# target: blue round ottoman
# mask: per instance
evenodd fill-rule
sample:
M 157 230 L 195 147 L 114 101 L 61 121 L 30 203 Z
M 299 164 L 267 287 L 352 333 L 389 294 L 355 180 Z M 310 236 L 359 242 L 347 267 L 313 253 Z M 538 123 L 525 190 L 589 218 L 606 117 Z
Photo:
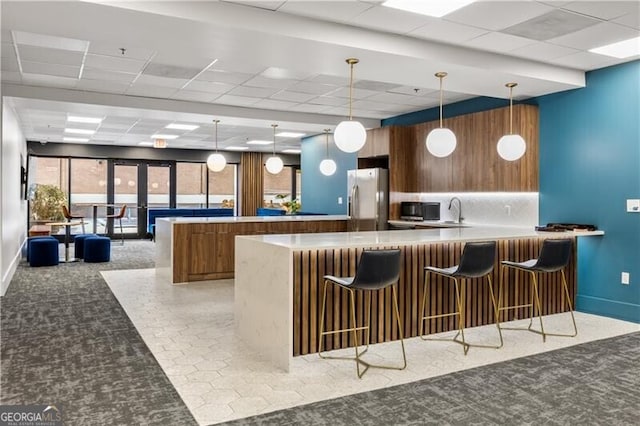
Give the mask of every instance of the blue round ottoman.
M 111 241 L 109 237 L 93 236 L 84 239 L 84 261 L 88 263 L 106 262 L 110 261 L 110 255 Z
M 74 257 L 77 259 L 82 259 L 84 256 L 84 242 L 86 238 L 93 237 L 97 237 L 97 235 L 93 234 L 79 234 L 81 235 L 76 235 L 74 238 Z
M 58 241 L 54 238 L 44 238 L 40 239 L 33 239 L 29 241 L 28 252 L 29 265 L 33 267 L 46 266 L 54 266 L 59 264 Z

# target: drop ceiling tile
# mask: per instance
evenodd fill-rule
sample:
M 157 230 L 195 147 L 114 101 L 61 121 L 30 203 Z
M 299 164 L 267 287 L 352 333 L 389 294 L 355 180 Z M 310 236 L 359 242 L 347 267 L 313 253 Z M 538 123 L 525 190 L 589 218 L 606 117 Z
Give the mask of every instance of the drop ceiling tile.
M 106 92 L 111 93 L 124 94 L 129 87 L 129 83 L 115 81 L 95 80 L 82 78 L 77 84 L 77 88 L 81 90 L 93 91 L 98 92 Z
M 336 90 L 336 85 L 331 85 L 314 83 L 306 82 L 301 82 L 289 87 L 289 90 L 297 92 L 313 94 L 318 95 L 323 95 Z
M 488 32 L 487 30 L 442 19 L 430 18 L 427 24 L 412 31 L 408 35 L 415 37 L 452 43 L 457 43 L 472 39 Z
M 126 93 L 127 95 L 140 96 L 159 98 L 168 98 L 176 92 L 176 88 L 171 88 L 156 86 L 135 85 L 135 86 L 129 88 Z
M 342 22 L 346 22 L 360 14 L 366 10 L 371 8 L 373 5 L 361 2 L 349 1 L 288 1 L 277 11 L 295 15 L 311 17 L 329 21 Z
M 76 86 L 78 80 L 74 78 L 61 77 L 57 76 L 37 74 L 23 73 L 22 78 L 23 83 L 27 85 L 49 86 L 56 87 L 68 88 L 72 88 Z
M 176 78 L 158 77 L 160 76 L 141 74 L 135 82 L 134 86 L 140 85 L 144 85 L 157 86 L 171 88 L 181 88 L 189 81 L 185 79 Z
M 548 42 L 578 49 L 585 50 L 636 37 L 640 34 L 639 32 L 628 27 L 606 22 L 604 22 L 576 32 L 548 40 Z
M 261 100 L 252 105 L 252 107 L 268 109 L 272 109 L 283 110 L 288 109 L 296 105 L 296 102 L 289 102 L 270 99 L 261 99 Z
M 103 119 L 102 124 L 111 125 L 126 125 L 128 128 L 134 125 L 141 120 L 135 117 L 126 117 L 120 116 L 108 115 Z
M 503 53 L 525 46 L 532 43 L 531 39 L 495 32 L 491 32 L 466 42 L 466 46 L 470 47 L 485 50 Z
M 172 99 L 184 100 L 188 101 L 207 102 L 212 102 L 215 98 L 219 96 L 218 94 L 197 91 L 185 90 L 180 90 L 172 96 Z
M 83 70 L 82 79 L 98 80 L 102 80 L 118 82 L 130 84 L 136 77 L 138 74 L 113 71 L 108 71 L 95 68 L 85 67 Z
M 428 96 L 439 91 L 427 88 L 421 88 L 410 86 L 399 86 L 392 89 L 388 90 L 388 92 L 393 93 L 397 93 L 415 96 Z
M 36 62 L 25 61 L 21 61 L 22 69 L 23 73 L 28 73 L 63 77 L 76 78 L 78 77 L 80 71 L 80 67 L 52 64 L 48 64 Z
M 308 71 L 296 70 L 282 68 L 276 67 L 269 67 L 263 71 L 260 75 L 267 78 L 272 79 L 300 80 L 304 80 L 313 77 L 315 74 Z
M 640 14 L 640 2 L 634 1 L 575 1 L 562 6 L 563 9 L 570 10 L 582 14 L 605 20 L 609 20 L 620 17 L 626 14 Z
M 358 100 L 353 102 L 353 108 L 356 110 L 382 111 L 387 111 L 389 107 L 387 103 L 382 103 L 366 100 Z
M 325 105 L 334 106 L 340 106 L 348 104 L 348 99 L 337 97 L 323 96 L 319 96 L 308 101 L 309 104 Z
M 363 99 L 374 95 L 378 93 L 377 91 L 371 90 L 354 88 L 352 93 L 353 99 Z M 331 97 L 342 97 L 348 99 L 350 95 L 350 91 L 348 87 L 344 87 L 336 90 L 330 93 Z
M 68 65 L 80 67 L 85 53 L 74 51 L 48 48 L 25 45 L 18 45 L 18 51 L 22 61 L 28 61 L 64 65 Z
M 354 87 L 357 89 L 365 89 L 375 91 L 385 91 L 397 87 L 397 84 L 394 84 L 376 81 L 364 80 L 359 80 L 354 83 Z
M 262 88 L 266 88 L 285 89 L 292 86 L 298 82 L 297 80 L 287 79 L 280 79 L 268 78 L 258 75 L 246 81 L 242 86 L 248 86 Z
M 6 58 L 11 57 L 15 58 L 15 49 L 13 43 L 8 43 L 2 42 L 1 45 L 1 51 L 0 51 L 2 59 Z
M 1 68 L 3 72 L 5 71 L 9 71 L 14 72 L 19 71 L 18 61 L 17 60 L 15 56 L 16 55 L 12 55 L 14 56 L 2 57 L 1 64 Z
M 580 52 L 579 50 L 567 47 L 557 45 L 545 42 L 536 42 L 529 45 L 510 51 L 509 54 L 523 57 L 529 59 L 543 61 L 569 55 Z
M 260 100 L 260 98 L 240 96 L 231 95 L 229 94 L 225 94 L 214 100 L 215 103 L 222 104 L 240 106 L 249 106 L 254 104 Z
M 376 6 L 366 10 L 353 18 L 347 20 L 348 23 L 359 26 L 376 29 L 387 32 L 402 34 L 408 33 L 426 24 L 427 20 L 425 16 L 396 9 L 380 6 Z
M 320 84 L 324 84 L 338 86 L 349 86 L 349 78 L 345 77 L 329 75 L 321 74 L 308 79 L 306 81 Z
M 630 13 L 615 19 L 610 22 L 640 30 L 640 13 L 636 14 Z
M 578 53 L 558 58 L 551 60 L 552 63 L 572 68 L 583 70 L 590 70 L 599 68 L 617 63 L 617 58 L 613 58 L 589 52 L 580 52 Z
M 89 46 L 89 42 L 84 40 L 60 37 L 49 35 L 34 33 L 19 31 L 13 31 L 12 33 L 14 41 L 19 44 L 49 48 L 83 52 L 85 52 Z
M 425 104 L 429 100 L 425 100 L 425 97 L 420 96 L 386 92 L 387 93 L 379 93 L 366 99 L 370 101 L 381 102 L 389 104 L 396 104 L 404 106 L 408 105 L 415 106 L 420 106 Z
M 288 101 L 295 102 L 306 102 L 315 97 L 316 95 L 297 92 L 289 91 L 281 91 L 271 96 L 272 99 Z
M 234 72 L 227 72 L 213 69 L 215 70 L 206 70 L 195 79 L 199 80 L 213 82 L 224 83 L 236 85 L 241 84 L 253 77 L 253 74 Z
M 265 67 L 262 62 L 250 55 L 240 55 L 240 56 L 221 58 L 209 69 L 230 72 L 238 72 L 254 74 L 258 74 L 263 71 Z
M 193 80 L 184 88 L 193 91 L 207 92 L 211 93 L 220 94 L 225 93 L 236 87 L 235 85 L 223 83 L 204 81 L 197 80 Z
M 93 68 L 97 68 L 105 70 L 135 73 L 139 72 L 145 64 L 145 61 L 132 59 L 128 59 L 103 55 L 87 54 L 85 61 L 85 66 Z
M 459 23 L 492 31 L 497 31 L 514 25 L 551 11 L 554 9 L 547 5 L 532 1 L 484 1 L 473 3 L 463 8 L 446 15 L 445 20 Z
M 262 0 L 258 1 L 242 0 L 221 0 L 227 3 L 232 3 L 240 5 L 253 7 L 263 9 L 274 11 L 279 9 L 285 2 L 285 0 Z
M 202 71 L 202 67 L 192 67 L 182 66 L 160 63 L 156 61 L 148 64 L 143 70 L 142 74 L 145 75 L 177 79 L 184 79 L 189 80 L 194 78 Z
M 153 50 L 132 46 L 122 45 L 110 43 L 92 41 L 89 46 L 88 53 L 128 59 L 136 59 L 146 61 L 152 57 L 155 53 Z M 124 55 L 119 48 L 126 48 Z
M 532 19 L 504 29 L 500 32 L 509 34 L 542 41 L 569 34 L 600 23 L 601 21 L 593 18 L 561 10 L 554 10 L 550 12 Z
M 294 111 L 310 113 L 318 113 L 326 111 L 330 107 L 326 105 L 306 104 L 302 103 L 304 104 L 299 104 L 295 105 L 291 108 L 290 109 Z
M 241 96 L 259 98 L 265 98 L 270 96 L 274 94 L 280 90 L 276 88 L 263 88 L 243 86 L 237 86 L 228 93 L 236 96 Z

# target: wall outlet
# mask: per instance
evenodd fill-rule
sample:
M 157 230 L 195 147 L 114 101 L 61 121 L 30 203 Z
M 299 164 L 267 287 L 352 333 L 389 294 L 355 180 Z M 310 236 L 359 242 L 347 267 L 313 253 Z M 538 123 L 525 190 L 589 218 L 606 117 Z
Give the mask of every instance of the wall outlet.
M 627 212 L 638 213 L 640 213 L 640 199 L 627 199 Z
M 504 208 L 505 208 L 505 212 L 507 216 L 511 216 L 511 206 L 509 205 L 505 205 Z
M 343 204 L 343 199 L 342 197 L 338 197 L 337 199 L 337 203 L 340 205 Z
M 630 283 L 630 274 L 627 272 L 622 272 L 621 275 L 621 283 L 625 285 L 629 285 Z

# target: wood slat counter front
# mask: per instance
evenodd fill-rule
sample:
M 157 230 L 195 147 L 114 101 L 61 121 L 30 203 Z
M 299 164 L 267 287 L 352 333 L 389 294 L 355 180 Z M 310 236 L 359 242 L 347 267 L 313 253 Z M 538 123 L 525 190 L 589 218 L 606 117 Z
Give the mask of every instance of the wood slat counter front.
M 420 304 L 424 294 L 424 266 L 448 267 L 458 263 L 464 242 L 498 240 L 497 258 L 492 277 L 497 292 L 499 282 L 500 260 L 521 261 L 536 257 L 545 238 L 575 238 L 579 236 L 603 235 L 602 231 L 575 233 L 541 233 L 529 228 L 503 227 L 470 227 L 464 228 L 294 235 L 271 235 L 236 238 L 235 315 L 236 327 L 241 338 L 277 366 L 288 371 L 292 357 L 317 352 L 319 315 L 321 310 L 323 275 L 353 276 L 361 253 L 365 249 L 400 248 L 402 266 L 398 288 L 399 308 L 405 337 L 418 336 Z M 370 338 L 372 343 L 398 339 L 396 326 L 391 310 L 391 288 L 373 294 Z M 468 280 L 466 294 L 467 328 L 495 322 L 489 300 L 488 287 L 477 280 Z M 330 285 L 328 289 L 326 318 L 327 330 L 349 327 L 347 291 Z M 564 311 L 564 297 L 559 276 L 548 274 L 540 279 L 543 315 Z M 428 298 L 431 314 L 452 312 L 454 303 L 454 286 L 445 284 L 442 277 L 432 276 Z M 509 285 L 504 294 L 510 306 L 528 303 L 530 297 L 528 281 L 523 273 L 510 269 L 505 277 Z M 352 336 L 348 332 L 325 337 L 325 346 L 328 350 L 353 346 Z M 453 317 L 429 321 L 426 325 L 429 334 L 455 328 Z M 572 301 L 576 292 L 576 256 L 574 243 L 574 254 L 567 270 L 567 278 Z M 361 293 L 356 300 L 357 320 L 359 324 L 363 319 L 364 298 Z M 521 310 L 508 312 L 508 319 L 528 317 L 528 313 Z
M 235 236 L 243 235 L 291 234 L 329 232 L 345 232 L 348 216 L 295 216 L 222 217 L 202 218 L 187 217 L 173 218 L 157 218 L 156 223 L 156 273 L 173 284 L 183 284 L 196 281 L 230 278 L 234 277 L 234 254 Z

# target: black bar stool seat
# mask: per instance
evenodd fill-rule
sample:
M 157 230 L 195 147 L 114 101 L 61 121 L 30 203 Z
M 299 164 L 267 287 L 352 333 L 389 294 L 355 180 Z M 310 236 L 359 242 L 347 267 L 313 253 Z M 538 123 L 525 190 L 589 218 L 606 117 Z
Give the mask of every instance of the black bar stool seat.
M 400 319 L 395 285 L 398 281 L 400 272 L 400 249 L 392 250 L 373 250 L 363 251 L 356 271 L 356 275 L 352 277 L 338 277 L 325 274 L 324 279 L 323 295 L 319 331 L 319 357 L 327 359 L 340 359 L 355 360 L 357 374 L 360 379 L 370 367 L 401 370 L 407 366 L 403 336 L 402 325 Z M 393 296 L 393 301 L 402 351 L 403 362 L 402 366 L 391 366 L 372 364 L 360 358 L 369 349 L 370 333 L 371 305 L 371 292 L 383 289 L 391 285 Z M 329 331 L 324 331 L 327 287 L 329 283 L 336 285 L 347 290 L 350 296 L 350 304 L 349 309 L 352 326 L 348 328 Z M 324 336 L 345 332 L 352 332 L 355 349 L 355 357 L 329 356 L 323 353 Z M 355 290 L 365 291 L 367 298 L 367 304 L 365 324 L 357 327 L 355 308 Z M 365 339 L 366 347 L 363 351 L 359 350 L 361 339 L 358 338 L 358 334 Z M 363 370 L 359 369 L 362 364 Z
M 453 341 L 462 345 L 465 356 L 471 346 L 497 349 L 503 347 L 503 340 L 501 331 L 498 321 L 498 311 L 490 274 L 493 270 L 496 256 L 496 241 L 486 242 L 469 242 L 465 244 L 459 265 L 443 268 L 429 266 L 425 267 L 424 297 L 422 303 L 419 331 L 422 340 L 438 340 Z M 465 315 L 465 299 L 464 295 L 466 279 L 480 278 L 486 276 L 489 286 L 490 294 L 499 335 L 499 345 L 490 345 L 472 344 L 467 342 L 464 335 Z M 433 315 L 425 315 L 427 302 L 427 296 L 429 292 L 429 273 L 434 273 L 448 278 L 454 282 L 455 288 L 457 309 L 455 312 Z M 452 339 L 426 338 L 424 332 L 424 324 L 426 320 L 437 318 L 458 316 L 458 331 Z

